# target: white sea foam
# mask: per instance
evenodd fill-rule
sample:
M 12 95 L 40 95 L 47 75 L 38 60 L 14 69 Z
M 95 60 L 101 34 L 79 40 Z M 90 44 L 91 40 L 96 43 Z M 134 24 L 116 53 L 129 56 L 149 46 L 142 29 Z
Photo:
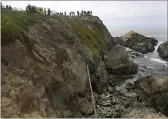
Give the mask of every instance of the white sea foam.
M 168 63 L 168 62 L 167 62 L 163 60 L 154 58 L 150 58 L 150 60 L 160 63 L 165 64 L 167 67 Z

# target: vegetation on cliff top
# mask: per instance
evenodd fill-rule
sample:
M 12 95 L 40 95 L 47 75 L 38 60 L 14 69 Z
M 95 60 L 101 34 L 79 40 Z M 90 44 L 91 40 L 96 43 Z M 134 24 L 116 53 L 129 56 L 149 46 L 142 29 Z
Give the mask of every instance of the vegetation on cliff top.
M 91 24 L 87 24 L 92 27 L 91 28 L 91 29 L 82 24 L 80 17 L 76 20 L 75 21 L 72 17 L 60 16 L 50 16 L 38 14 L 27 15 L 26 12 L 20 11 L 15 11 L 3 10 L 1 11 L 2 15 L 2 45 L 4 45 L 13 42 L 17 39 L 24 41 L 25 45 L 29 45 L 27 46 L 30 47 L 34 44 L 31 43 L 31 39 L 27 38 L 26 34 L 25 33 L 28 29 L 28 27 L 39 23 L 45 22 L 46 19 L 53 18 L 59 20 L 61 23 L 62 21 L 60 20 L 64 20 L 68 21 L 74 29 L 76 34 L 80 39 L 82 43 L 89 47 L 89 48 L 95 56 L 97 56 L 99 55 L 99 51 L 100 49 L 104 49 L 105 45 L 105 40 L 104 35 L 103 28 L 95 26 L 91 26 Z
M 35 15 L 27 15 L 25 12 L 21 11 L 16 11 L 2 10 L 1 13 L 2 22 L 1 26 L 2 32 L 2 45 L 4 45 L 14 41 L 17 39 L 21 39 L 25 36 L 23 36 L 24 30 L 25 32 L 28 28 L 28 26 L 35 25 L 33 24 L 39 23 L 45 20 L 46 18 L 46 16 L 37 14 Z

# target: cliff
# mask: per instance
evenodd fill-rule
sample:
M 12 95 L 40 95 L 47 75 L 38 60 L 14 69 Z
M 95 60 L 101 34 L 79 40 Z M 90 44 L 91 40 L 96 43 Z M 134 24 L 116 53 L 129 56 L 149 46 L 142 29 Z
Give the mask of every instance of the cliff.
M 97 16 L 50 16 L 37 14 L 27 15 L 25 12 L 2 10 L 2 53 L 1 57 L 2 79 L 2 106 L 1 111 L 2 117 L 27 117 L 31 118 L 44 117 L 52 118 L 61 117 L 95 117 L 92 102 L 86 65 L 88 65 L 96 103 L 96 108 L 98 113 L 98 117 L 121 117 L 123 112 L 134 104 L 138 104 L 136 100 L 127 96 L 116 90 L 115 81 L 118 80 L 117 75 L 131 75 L 136 74 L 138 69 L 137 65 L 129 56 L 124 47 L 115 43 L 115 38 L 113 38 L 104 24 Z M 144 118 L 148 112 L 146 108 L 144 115 Z M 152 111 L 151 113 L 157 113 Z M 130 115 L 126 115 L 128 118 Z M 157 117 L 159 116 L 155 115 L 153 116 Z
M 18 12 L 3 10 L 2 13 L 2 63 L 2 117 L 84 117 L 93 114 L 93 109 L 89 93 L 90 89 L 88 84 L 88 80 L 86 68 L 86 64 L 99 56 L 101 50 L 106 50 L 106 46 L 107 42 L 111 42 L 110 46 L 113 45 L 112 41 L 112 37 L 100 19 L 95 16 L 83 16 L 79 17 L 61 16 L 49 16 L 37 14 L 28 15 L 24 12 Z

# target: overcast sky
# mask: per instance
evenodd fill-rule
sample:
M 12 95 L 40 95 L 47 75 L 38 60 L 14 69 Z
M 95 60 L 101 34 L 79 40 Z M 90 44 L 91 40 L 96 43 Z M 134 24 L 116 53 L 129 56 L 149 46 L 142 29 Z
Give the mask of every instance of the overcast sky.
M 120 35 L 129 31 L 130 30 L 135 30 L 142 33 L 147 35 L 151 35 L 166 34 L 167 26 L 167 1 L 115 1 L 2 1 L 3 5 L 11 5 L 12 7 L 16 7 L 25 9 L 25 8 L 28 4 L 35 5 L 41 7 L 49 8 L 54 11 L 61 12 L 67 11 L 67 12 L 71 11 L 84 10 L 91 10 L 95 16 L 99 16 L 99 17 L 107 27 L 113 36 Z

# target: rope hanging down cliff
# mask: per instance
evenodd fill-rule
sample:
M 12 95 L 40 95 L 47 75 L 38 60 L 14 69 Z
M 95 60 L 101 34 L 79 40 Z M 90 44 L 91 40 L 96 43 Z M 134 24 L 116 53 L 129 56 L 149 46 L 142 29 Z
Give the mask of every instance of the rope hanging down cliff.
M 95 118 L 97 118 L 97 114 L 96 110 L 94 97 L 91 83 L 89 70 L 88 65 L 87 66 L 87 70 L 89 81 L 91 91 L 91 95 L 94 108 L 95 116 Z

